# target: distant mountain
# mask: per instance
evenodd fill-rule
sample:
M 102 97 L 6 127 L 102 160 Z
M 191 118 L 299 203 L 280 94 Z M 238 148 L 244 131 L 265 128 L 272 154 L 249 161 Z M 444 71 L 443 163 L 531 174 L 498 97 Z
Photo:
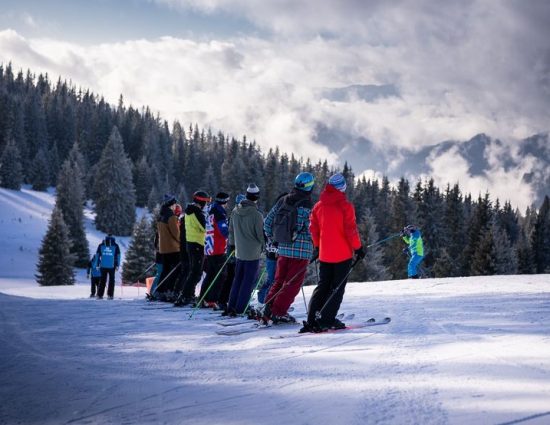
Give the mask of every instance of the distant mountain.
M 362 100 L 366 102 L 373 102 L 377 99 L 391 97 L 399 97 L 399 91 L 393 84 L 379 85 L 363 85 L 357 84 L 348 86 L 335 88 L 324 89 L 322 92 L 321 97 L 331 101 L 340 102 L 348 102 L 356 100 Z
M 534 204 L 539 206 L 545 195 L 550 195 L 550 143 L 548 133 L 538 134 L 514 143 L 505 143 L 498 139 L 494 139 L 484 134 L 479 134 L 467 141 L 445 141 L 416 150 L 388 146 L 380 147 L 368 139 L 361 137 L 355 137 L 319 124 L 316 135 L 318 142 L 326 145 L 346 159 L 357 173 L 370 169 L 381 173 L 393 180 L 403 176 L 413 180 L 422 175 L 431 175 L 431 158 L 436 158 L 452 150 L 455 155 L 459 155 L 468 165 L 468 172 L 470 177 L 482 176 L 487 177 L 495 167 L 500 167 L 507 172 L 513 170 L 528 161 L 533 162 L 532 170 L 523 174 L 522 181 L 532 187 L 535 194 Z

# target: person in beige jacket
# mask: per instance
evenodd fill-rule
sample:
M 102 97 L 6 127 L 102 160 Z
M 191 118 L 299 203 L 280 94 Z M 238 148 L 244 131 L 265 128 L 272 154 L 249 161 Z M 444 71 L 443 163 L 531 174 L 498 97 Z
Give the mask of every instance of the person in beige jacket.
M 155 289 L 153 295 L 157 298 L 169 301 L 173 297 L 174 287 L 179 274 L 175 268 L 179 268 L 180 264 L 179 251 L 180 253 L 180 234 L 178 217 L 174 213 L 177 203 L 176 197 L 170 195 L 165 195 L 163 204 L 162 204 L 157 223 L 158 241 L 158 245 L 162 268 L 159 285 Z

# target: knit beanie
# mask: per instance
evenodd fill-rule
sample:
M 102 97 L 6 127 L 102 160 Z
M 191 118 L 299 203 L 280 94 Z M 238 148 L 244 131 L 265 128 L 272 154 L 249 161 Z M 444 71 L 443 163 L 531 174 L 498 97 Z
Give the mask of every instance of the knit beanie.
M 328 183 L 338 190 L 342 192 L 345 192 L 347 185 L 346 186 L 346 181 L 344 177 L 341 173 L 337 173 L 330 177 Z
M 218 192 L 215 197 L 215 201 L 220 204 L 224 204 L 228 202 L 230 198 L 229 194 L 228 194 L 224 192 Z
M 246 195 L 247 200 L 256 201 L 259 199 L 260 194 L 260 190 L 256 184 L 254 183 L 250 183 L 247 188 Z

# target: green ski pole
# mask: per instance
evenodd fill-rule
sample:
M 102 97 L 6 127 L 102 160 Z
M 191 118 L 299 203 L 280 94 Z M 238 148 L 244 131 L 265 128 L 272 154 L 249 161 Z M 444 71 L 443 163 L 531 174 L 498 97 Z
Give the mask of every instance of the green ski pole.
M 223 264 L 218 272 L 207 289 L 194 308 L 190 314 L 188 318 L 188 320 L 192 318 L 197 309 L 200 308 L 201 305 L 204 299 L 218 278 L 222 272 L 226 265 L 230 259 L 234 254 L 233 250 L 229 255 L 225 262 Z

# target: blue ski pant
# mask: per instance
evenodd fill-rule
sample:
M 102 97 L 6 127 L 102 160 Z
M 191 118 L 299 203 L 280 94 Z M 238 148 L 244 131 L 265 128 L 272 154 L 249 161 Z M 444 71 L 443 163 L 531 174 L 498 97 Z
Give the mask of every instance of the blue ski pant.
M 408 264 L 408 277 L 410 278 L 418 275 L 418 267 L 424 257 L 416 254 L 415 254 L 411 256 L 411 257 Z
M 253 291 L 257 282 L 260 260 L 253 260 L 249 261 L 236 259 L 235 275 L 231 290 L 229 297 L 228 307 L 228 311 L 234 311 L 238 314 L 243 314 L 245 309 L 249 302 Z
M 277 263 L 277 259 L 266 258 L 265 262 L 266 274 L 266 279 L 260 289 L 258 293 L 258 300 L 261 304 L 265 303 L 265 298 L 269 291 L 274 281 Z

